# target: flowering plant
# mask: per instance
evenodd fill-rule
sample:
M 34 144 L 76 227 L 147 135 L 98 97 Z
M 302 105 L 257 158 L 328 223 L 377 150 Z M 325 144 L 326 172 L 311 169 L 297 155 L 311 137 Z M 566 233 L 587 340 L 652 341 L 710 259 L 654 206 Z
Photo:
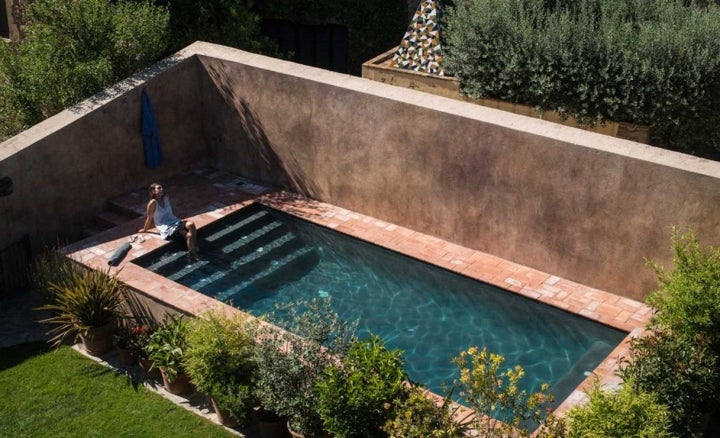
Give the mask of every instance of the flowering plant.
M 148 343 L 153 330 L 151 326 L 147 325 L 136 324 L 134 325 L 125 325 L 120 327 L 116 336 L 116 342 L 118 347 L 130 350 L 135 357 L 142 358 L 148 358 L 147 347 Z

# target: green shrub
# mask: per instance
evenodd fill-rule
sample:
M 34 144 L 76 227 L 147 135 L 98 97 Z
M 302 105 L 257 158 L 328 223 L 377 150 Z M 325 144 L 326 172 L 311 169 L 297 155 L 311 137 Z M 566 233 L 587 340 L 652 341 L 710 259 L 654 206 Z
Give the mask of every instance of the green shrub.
M 323 433 L 323 425 L 318 412 L 318 396 L 314 389 L 324 370 L 346 352 L 355 338 L 356 323 L 349 323 L 341 319 L 332 309 L 330 299 L 304 300 L 277 305 L 275 311 L 265 317 L 276 326 L 260 322 L 253 329 L 253 337 L 259 341 L 256 350 L 258 367 L 257 374 L 256 395 L 264 411 L 287 417 L 293 431 L 313 436 Z
M 568 438 L 607 437 L 669 438 L 674 436 L 670 431 L 670 421 L 667 407 L 657 402 L 653 394 L 635 393 L 629 385 L 624 386 L 616 393 L 603 391 L 596 385 L 588 392 L 589 400 L 586 405 L 573 407 L 568 414 Z
M 689 338 L 682 338 L 667 330 L 659 329 L 646 336 L 635 338 L 631 341 L 629 358 L 624 361 L 619 373 L 628 386 L 642 393 L 653 393 L 657 401 L 669 407 L 669 416 L 671 423 L 671 430 L 678 436 L 688 437 L 701 435 L 701 421 L 703 416 L 718 399 L 717 390 L 719 381 L 717 356 L 710 350 L 707 340 L 700 336 Z
M 356 438 L 386 436 L 381 427 L 394 416 L 393 409 L 403 398 L 407 397 L 407 389 L 404 384 L 407 376 L 403 368 L 404 364 L 401 351 L 388 349 L 380 338 L 373 335 L 367 340 L 355 341 L 348 352 L 342 358 L 341 364 L 328 367 L 316 387 L 319 398 L 318 407 L 325 429 L 337 438 Z
M 173 47 L 176 51 L 198 40 L 220 44 L 255 52 L 271 50 L 271 46 L 260 36 L 259 15 L 255 12 L 252 0 L 220 0 L 210 1 L 178 0 L 172 1 L 164 0 L 159 3 L 166 5 L 170 12 L 170 33 Z
M 518 389 L 520 380 L 524 377 L 525 372 L 519 365 L 503 371 L 504 358 L 500 355 L 488 352 L 486 348 L 480 350 L 473 346 L 452 360 L 459 368 L 460 378 L 454 383 L 465 405 L 478 414 L 470 418 L 466 426 L 476 431 L 483 437 L 529 437 L 533 429 L 542 425 L 546 419 L 548 404 L 553 398 L 546 392 L 548 385 L 544 384 L 539 392 L 531 393 Z
M 680 338 L 693 339 L 698 335 L 707 339 L 716 354 L 720 355 L 720 249 L 711 247 L 702 247 L 692 231 L 681 233 L 674 229 L 672 238 L 674 253 L 672 270 L 668 271 L 656 263 L 651 263 L 657 274 L 661 287 L 649 295 L 647 301 L 657 309 L 653 319 L 653 325 L 668 328 Z
M 153 367 L 163 370 L 166 376 L 168 381 L 174 381 L 178 374 L 185 372 L 185 353 L 187 349 L 187 322 L 184 318 L 184 314 L 174 314 L 165 317 L 162 322 L 150 336 L 147 349 L 149 357 L 153 362 Z
M 682 0 L 613 0 L 578 2 L 535 0 L 466 0 L 446 9 L 444 30 L 445 50 L 444 67 L 462 79 L 462 92 L 473 98 L 488 97 L 537 106 L 539 110 L 555 110 L 588 125 L 608 120 L 622 121 L 651 126 L 652 143 L 664 147 L 709 153 L 720 146 L 720 7 L 712 3 L 704 7 Z
M 8 44 L 0 44 L 0 116 L 0 141 L 86 98 L 154 62 L 167 53 L 167 30 L 169 15 L 165 8 L 154 6 L 148 1 L 131 1 L 109 2 L 105 0 L 79 0 L 71 2 L 60 0 L 38 0 L 29 5 L 24 41 Z
M 394 408 L 394 417 L 387 421 L 383 429 L 389 437 L 398 438 L 452 438 L 464 436 L 464 428 L 453 418 L 457 411 L 448 395 L 441 404 L 430 398 L 421 388 L 414 386 L 409 389 L 409 395 L 400 401 Z
M 253 391 L 256 368 L 254 351 L 255 341 L 249 334 L 246 321 L 238 316 L 228 316 L 214 311 L 190 320 L 186 337 L 187 345 L 184 362 L 185 368 L 197 390 L 211 396 L 220 407 L 230 412 L 240 424 L 245 423 L 247 414 L 253 406 Z

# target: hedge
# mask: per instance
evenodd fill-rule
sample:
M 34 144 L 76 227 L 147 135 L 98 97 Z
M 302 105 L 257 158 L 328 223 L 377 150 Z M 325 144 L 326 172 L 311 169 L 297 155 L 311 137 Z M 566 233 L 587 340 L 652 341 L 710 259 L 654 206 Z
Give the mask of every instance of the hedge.
M 540 110 L 554 110 L 589 125 L 610 120 L 651 126 L 652 144 L 691 153 L 710 154 L 720 152 L 720 6 L 714 3 L 702 4 L 686 0 L 591 0 L 580 2 L 564 0 L 458 0 L 448 7 L 443 18 L 445 54 L 444 68 L 462 80 L 462 92 L 472 98 L 493 98 L 536 106 Z

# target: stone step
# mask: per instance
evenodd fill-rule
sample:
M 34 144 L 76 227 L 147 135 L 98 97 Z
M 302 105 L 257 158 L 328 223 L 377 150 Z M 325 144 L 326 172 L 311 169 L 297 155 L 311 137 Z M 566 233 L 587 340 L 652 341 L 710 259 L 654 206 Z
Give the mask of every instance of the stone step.
M 101 212 L 93 216 L 94 223 L 100 227 L 111 228 L 125 223 L 135 218 L 133 217 L 129 217 L 126 215 L 118 213 L 108 209 Z

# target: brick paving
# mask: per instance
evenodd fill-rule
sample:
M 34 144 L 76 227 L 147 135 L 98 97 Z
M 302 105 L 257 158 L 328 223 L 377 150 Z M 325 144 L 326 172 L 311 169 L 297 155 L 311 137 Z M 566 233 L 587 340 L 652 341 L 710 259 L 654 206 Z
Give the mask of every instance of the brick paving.
M 627 355 L 629 337 L 641 334 L 652 313 L 652 309 L 643 303 L 583 285 L 485 253 L 460 246 L 447 241 L 335 206 L 312 200 L 288 192 L 268 190 L 262 192 L 261 187 L 231 174 L 211 169 L 201 169 L 162 182 L 172 200 L 173 208 L 178 217 L 191 219 L 200 227 L 254 202 L 263 204 L 337 231 L 410 256 L 446 269 L 496 286 L 513 293 L 554 306 L 627 332 L 628 336 L 557 409 L 561 412 L 584 399 L 584 390 L 597 377 L 603 385 L 614 385 L 620 382 L 614 374 L 620 358 Z M 145 234 L 146 239 L 143 243 L 133 242 L 131 251 L 119 266 L 111 269 L 128 285 L 190 314 L 198 314 L 210 308 L 227 306 L 213 299 L 128 262 L 167 243 L 156 234 Z M 140 217 L 64 248 L 68 255 L 91 267 L 107 269 L 107 261 L 113 252 L 142 226 L 144 218 Z M 111 201 L 128 210 L 143 214 L 148 197 L 144 190 L 138 190 Z

